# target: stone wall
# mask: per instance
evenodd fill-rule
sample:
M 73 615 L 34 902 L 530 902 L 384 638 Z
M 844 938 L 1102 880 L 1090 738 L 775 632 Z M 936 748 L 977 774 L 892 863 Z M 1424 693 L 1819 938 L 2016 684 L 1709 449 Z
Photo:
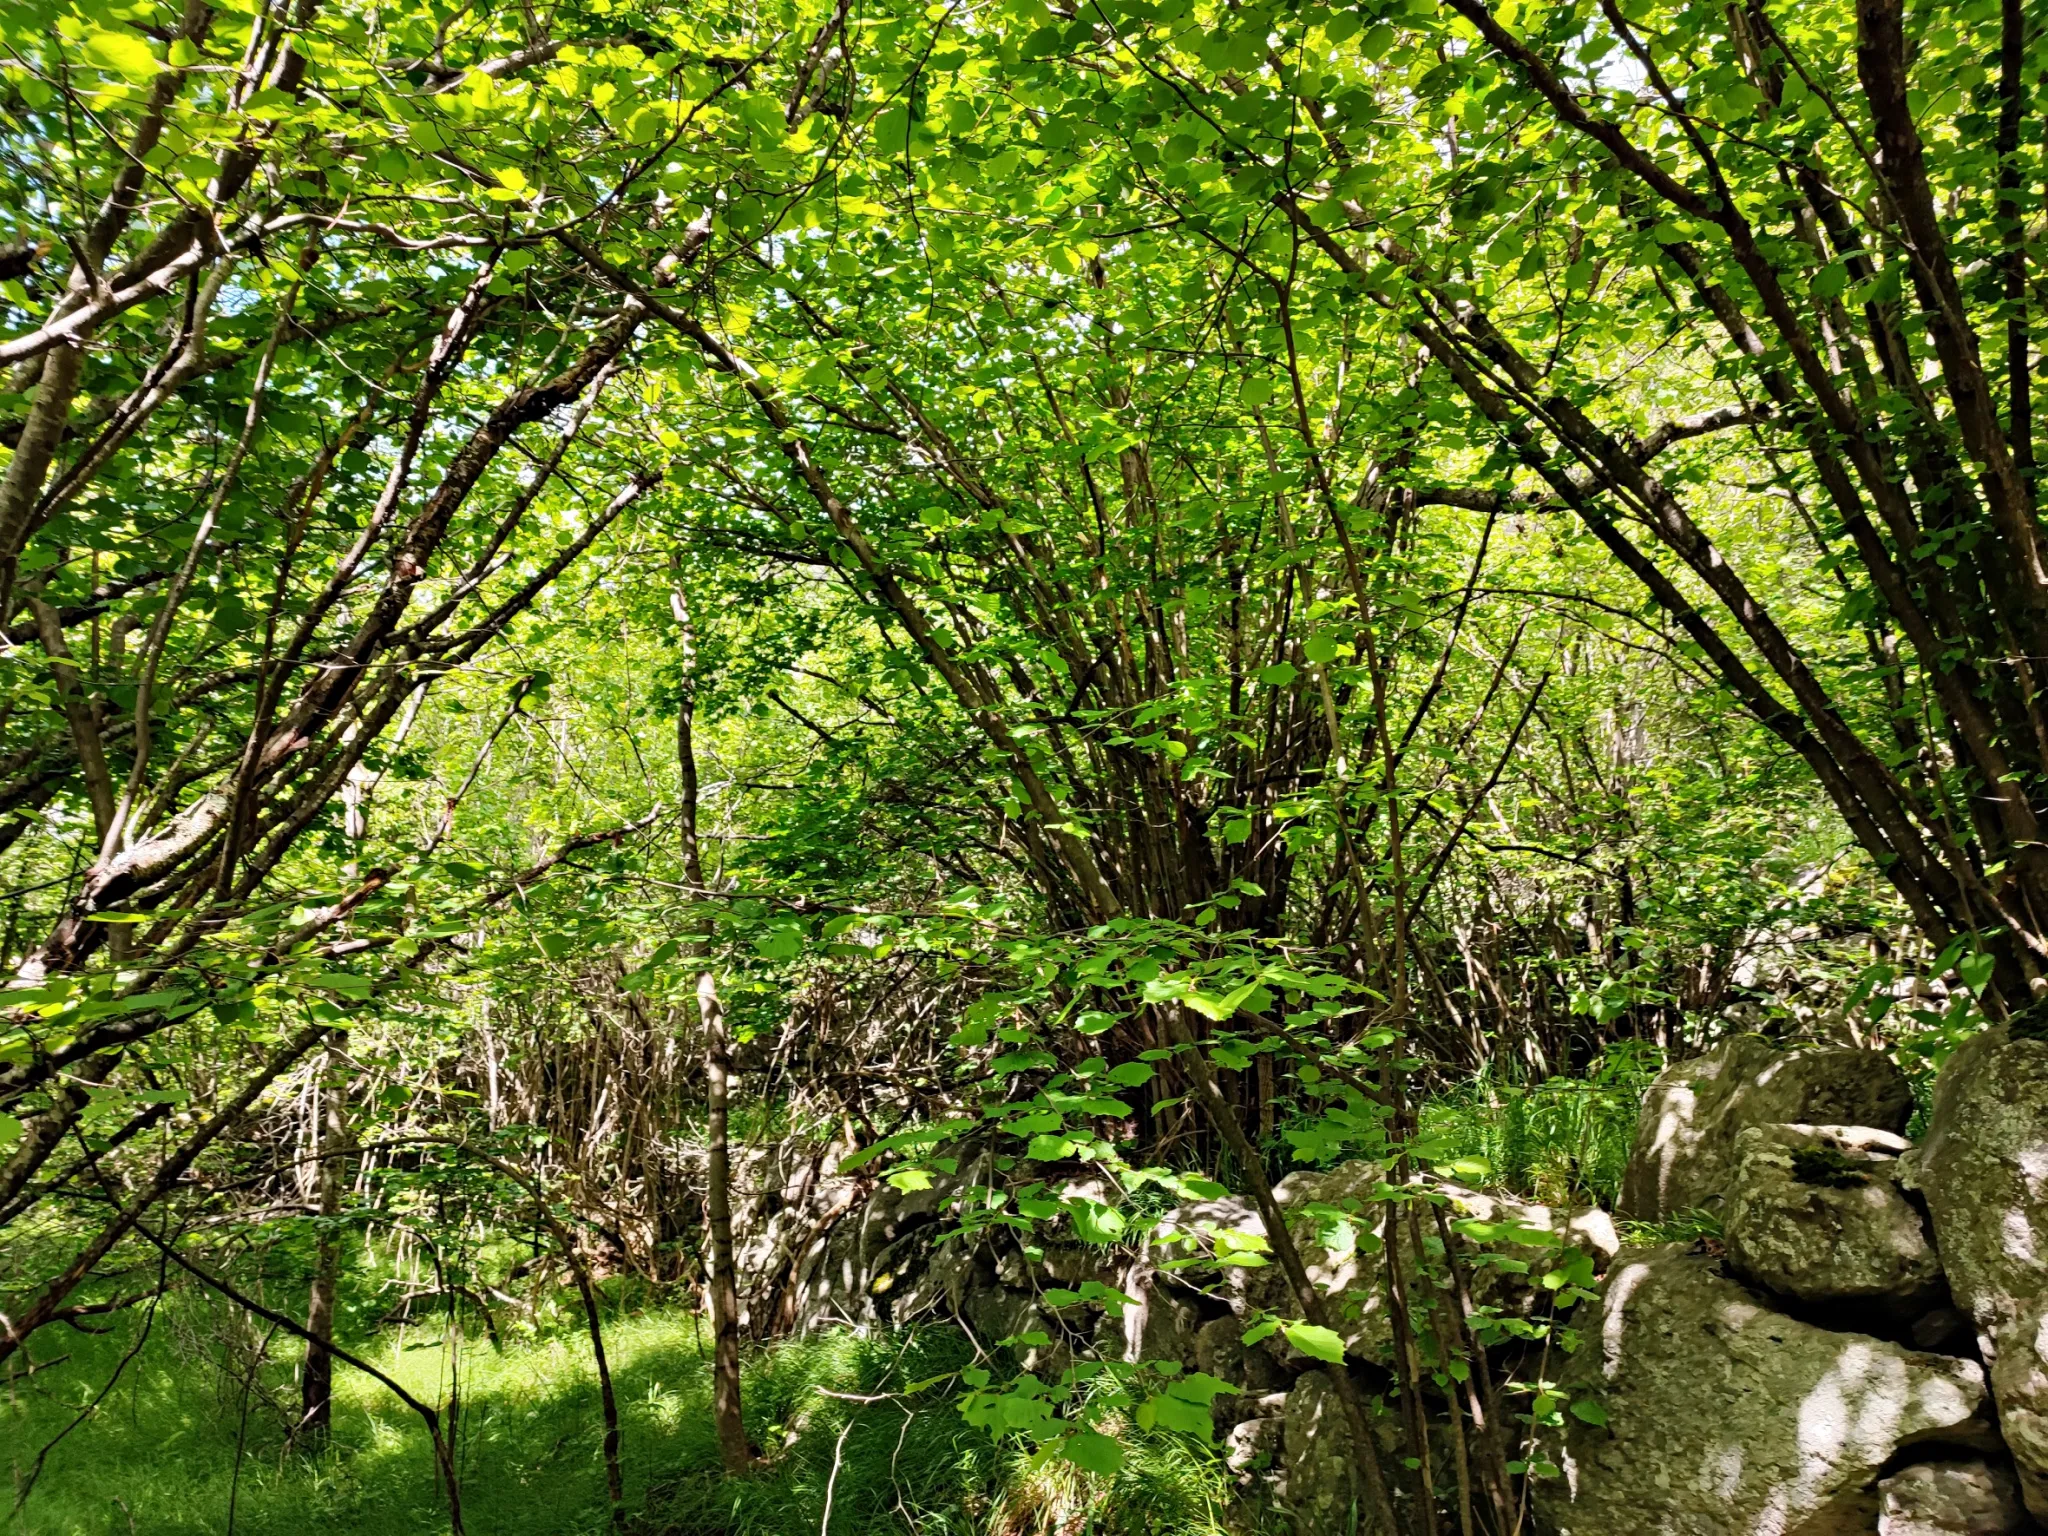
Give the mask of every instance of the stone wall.
M 2048 1516 L 2048 1044 L 1991 1031 L 1963 1047 L 1942 1073 L 1928 1132 L 1917 1147 L 1902 1137 L 1913 1103 L 1899 1070 L 1881 1054 L 1831 1048 L 1788 1052 L 1747 1036 L 1668 1069 L 1645 1100 L 1628 1186 L 1630 1207 L 1642 1219 L 1687 1218 L 1720 1236 L 1623 1248 L 1607 1212 L 1551 1208 L 1438 1182 L 1447 1212 L 1532 1239 L 1485 1245 L 1527 1266 L 1474 1267 L 1475 1301 L 1514 1314 L 1543 1304 L 1535 1277 L 1570 1249 L 1588 1254 L 1604 1285 L 1573 1321 L 1584 1346 L 1546 1368 L 1572 1395 L 1599 1403 L 1601 1424 L 1570 1417 L 1544 1449 L 1562 1474 L 1536 1484 L 1533 1523 L 1550 1536 L 2017 1536 Z M 1329 1366 L 1272 1335 L 1247 1346 L 1245 1324 L 1257 1313 L 1298 1314 L 1276 1265 L 1173 1266 L 1191 1253 L 1223 1258 L 1267 1235 L 1251 1203 L 1233 1196 L 1178 1205 L 1138 1243 L 1085 1244 L 1055 1222 L 1041 1250 L 1005 1229 L 971 1242 L 957 1236 L 956 1195 L 993 1177 L 981 1162 L 915 1190 L 832 1173 L 842 1147 L 748 1163 L 741 1267 L 755 1331 L 957 1320 L 987 1349 L 1029 1334 L 1017 1352 L 1026 1369 L 1055 1373 L 1082 1352 L 1122 1360 L 1178 1360 L 1238 1387 L 1213 1403 L 1218 1440 L 1250 1503 L 1279 1507 L 1309 1536 L 1348 1529 L 1361 1493 Z M 1295 1232 L 1343 1335 L 1346 1368 L 1369 1390 L 1384 1389 L 1393 1340 L 1379 1255 L 1326 1253 L 1308 1222 Z M 1385 1171 L 1354 1163 L 1290 1175 L 1275 1190 L 1284 1211 L 1373 1202 Z M 1084 1202 L 1104 1192 L 1080 1172 L 1057 1196 Z M 1132 1299 L 1078 1298 L 1090 1281 Z

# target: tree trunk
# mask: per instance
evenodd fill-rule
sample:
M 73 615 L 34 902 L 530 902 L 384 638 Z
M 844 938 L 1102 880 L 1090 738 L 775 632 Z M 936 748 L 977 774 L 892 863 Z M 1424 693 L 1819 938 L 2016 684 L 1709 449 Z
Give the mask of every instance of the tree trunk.
M 701 962 L 695 990 L 704 1039 L 707 1110 L 708 1299 L 713 1331 L 714 1415 L 722 1463 L 729 1474 L 745 1472 L 753 1460 L 743 1424 L 740 1375 L 738 1304 L 734 1265 L 731 1208 L 728 1102 L 731 1067 L 730 1038 L 711 964 L 711 923 L 706 920 L 692 949 Z M 677 718 L 677 746 L 682 795 L 681 820 L 686 877 L 696 891 L 706 889 L 698 826 L 698 779 L 694 750 L 694 643 L 687 602 L 679 586 L 673 594 L 673 609 L 681 626 L 685 679 Z
M 338 1029 L 332 1033 L 319 1083 L 315 1117 L 315 1193 L 321 1225 L 308 1305 L 306 1330 L 309 1337 L 302 1375 L 302 1413 L 299 1432 L 308 1450 L 323 1448 L 331 1428 L 333 1317 L 341 1265 L 341 1239 L 334 1222 L 340 1213 L 346 1178 L 348 1136 L 346 1068 L 342 1056 L 346 1035 Z

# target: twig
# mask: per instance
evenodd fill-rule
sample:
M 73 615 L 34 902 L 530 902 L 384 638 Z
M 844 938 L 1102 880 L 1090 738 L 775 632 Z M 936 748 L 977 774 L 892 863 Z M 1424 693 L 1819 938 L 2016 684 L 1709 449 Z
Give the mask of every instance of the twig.
M 842 1428 L 835 1444 L 834 1460 L 828 1482 L 820 1529 L 820 1536 L 830 1536 L 829 1529 L 837 1478 L 840 1470 L 844 1442 L 855 1421 L 850 1416 Z M 826 1394 L 836 1396 L 841 1394 Z

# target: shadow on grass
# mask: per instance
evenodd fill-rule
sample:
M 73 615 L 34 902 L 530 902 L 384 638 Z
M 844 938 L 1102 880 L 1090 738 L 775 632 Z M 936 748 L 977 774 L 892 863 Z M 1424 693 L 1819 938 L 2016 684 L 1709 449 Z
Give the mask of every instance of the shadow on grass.
M 150 1341 L 96 1412 L 53 1451 L 32 1496 L 0 1528 L 40 1536 L 227 1531 L 232 1500 L 237 1536 L 311 1536 L 445 1532 L 449 1527 L 425 1432 L 415 1415 L 358 1372 L 338 1370 L 332 1447 L 317 1457 L 287 1451 L 283 1424 L 295 1396 L 289 1360 L 265 1368 L 243 1432 L 241 1381 L 221 1365 L 216 1317 L 199 1319 L 159 1317 Z M 510 1344 L 501 1354 L 479 1339 L 458 1343 L 462 1401 L 455 1422 L 466 1522 L 474 1536 L 570 1536 L 607 1529 L 598 1406 L 587 1346 L 569 1334 Z M 716 1452 L 706 1415 L 708 1383 L 688 1315 L 672 1313 L 620 1320 L 607 1329 L 620 1396 L 630 1490 Z M 40 1353 L 71 1358 L 0 1391 L 0 1442 L 17 1491 L 38 1450 L 101 1388 L 131 1339 L 121 1328 L 104 1337 L 53 1339 Z M 448 1354 L 439 1332 L 409 1331 L 390 1338 L 370 1356 L 423 1400 L 443 1402 L 448 1388 Z
M 732 1480 L 720 1473 L 700 1331 L 687 1312 L 653 1312 L 608 1323 L 607 1341 L 621 1413 L 630 1536 L 960 1536 L 1088 1529 L 1092 1536 L 1202 1536 L 1219 1529 L 1227 1486 L 1210 1450 L 1169 1435 L 1141 1436 L 1115 1484 L 1095 1483 L 1058 1462 L 1041 1468 L 962 1421 L 950 1394 L 951 1374 L 971 1359 L 970 1345 L 948 1327 L 867 1338 L 844 1331 L 782 1342 L 749 1355 L 744 1382 L 749 1434 L 763 1456 L 753 1474 Z M 283 1426 L 296 1397 L 289 1359 L 267 1366 L 243 1428 L 241 1379 L 221 1368 L 221 1314 L 194 1315 L 159 1319 L 151 1339 L 97 1411 L 55 1449 L 28 1503 L 0 1524 L 15 1536 L 444 1536 L 449 1520 L 419 1419 L 358 1372 L 340 1373 L 331 1447 L 318 1457 L 288 1451 Z M 494 1349 L 480 1339 L 457 1342 L 462 1394 L 454 1423 L 469 1536 L 596 1536 L 609 1530 L 595 1376 L 581 1335 L 567 1331 Z M 122 1328 L 43 1346 L 44 1359 L 68 1348 L 71 1358 L 0 1390 L 0 1458 L 11 1464 L 16 1489 L 38 1451 L 103 1385 L 131 1339 Z M 446 1402 L 449 1358 L 440 1331 L 387 1334 L 370 1357 L 425 1402 Z M 929 1382 L 918 1394 L 858 1401 Z

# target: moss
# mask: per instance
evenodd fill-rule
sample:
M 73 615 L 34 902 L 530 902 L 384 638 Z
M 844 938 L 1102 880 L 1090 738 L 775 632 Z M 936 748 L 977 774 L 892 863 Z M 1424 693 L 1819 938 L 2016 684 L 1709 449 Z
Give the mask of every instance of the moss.
M 1794 1150 L 1791 1161 L 1794 1180 L 1804 1184 L 1832 1188 L 1850 1188 L 1869 1183 L 1867 1165 L 1851 1158 L 1839 1150 L 1831 1147 L 1820 1147 Z

